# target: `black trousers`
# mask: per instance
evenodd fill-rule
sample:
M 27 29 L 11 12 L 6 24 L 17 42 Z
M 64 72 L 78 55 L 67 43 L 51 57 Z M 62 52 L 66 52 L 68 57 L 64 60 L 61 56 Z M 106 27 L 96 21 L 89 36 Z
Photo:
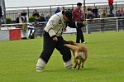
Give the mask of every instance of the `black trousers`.
M 62 37 L 58 37 L 58 41 L 53 41 L 53 40 L 46 31 L 45 33 L 44 31 L 43 36 L 44 41 L 42 42 L 44 42 L 43 46 L 43 50 L 40 56 L 40 58 L 41 58 L 47 63 L 49 60 L 55 48 L 59 51 L 62 56 L 64 62 L 66 62 L 70 60 L 71 58 L 71 53 L 70 49 L 64 46 L 65 41 Z
M 83 41 L 84 43 L 84 36 L 82 31 L 81 28 L 76 28 L 77 32 L 76 41 L 76 43 L 80 43 L 80 39 L 82 44 Z

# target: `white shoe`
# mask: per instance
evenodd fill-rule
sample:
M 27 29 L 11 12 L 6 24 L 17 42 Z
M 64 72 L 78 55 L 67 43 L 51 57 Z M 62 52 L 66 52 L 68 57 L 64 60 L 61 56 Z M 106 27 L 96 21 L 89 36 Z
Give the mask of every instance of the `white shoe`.
M 84 41 L 83 44 L 86 44 L 88 42 Z
M 73 64 L 72 66 L 72 61 L 70 59 L 68 62 L 64 62 L 64 65 L 66 69 L 74 69 Z
M 44 70 L 42 68 L 38 67 L 36 67 L 36 72 L 42 72 Z
M 36 65 L 36 72 L 42 72 L 44 68 L 46 65 L 46 63 L 40 58 L 39 58 Z

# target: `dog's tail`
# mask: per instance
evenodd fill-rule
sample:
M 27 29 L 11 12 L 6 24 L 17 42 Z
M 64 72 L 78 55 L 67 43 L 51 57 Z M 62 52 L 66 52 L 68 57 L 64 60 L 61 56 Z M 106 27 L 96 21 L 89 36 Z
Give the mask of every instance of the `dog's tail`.
M 69 44 L 65 44 L 63 45 L 71 49 L 72 50 L 78 50 L 79 48 L 73 45 Z

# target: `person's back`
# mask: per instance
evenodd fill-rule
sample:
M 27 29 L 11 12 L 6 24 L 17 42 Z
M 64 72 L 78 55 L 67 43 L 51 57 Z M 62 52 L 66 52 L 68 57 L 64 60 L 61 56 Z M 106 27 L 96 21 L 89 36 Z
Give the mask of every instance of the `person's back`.
M 47 33 L 48 32 L 50 28 L 54 26 L 54 31 L 57 36 L 61 36 L 62 31 L 63 29 L 62 28 L 66 27 L 64 22 L 63 19 L 64 21 L 62 12 L 58 12 L 60 13 L 55 14 L 52 16 L 51 16 L 46 25 L 44 29 Z M 50 33 L 53 34 L 55 33 Z M 54 20 L 53 21 L 53 19 L 54 19 Z M 58 21 L 59 21 L 59 22 L 58 23 Z M 52 35 L 51 34 L 51 36 L 52 36 Z

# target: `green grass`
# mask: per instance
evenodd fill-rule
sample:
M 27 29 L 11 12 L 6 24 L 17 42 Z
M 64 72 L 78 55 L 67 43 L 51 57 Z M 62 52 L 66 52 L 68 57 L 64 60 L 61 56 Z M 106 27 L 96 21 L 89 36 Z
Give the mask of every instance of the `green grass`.
M 55 50 L 50 59 L 47 65 L 42 73 L 37 73 L 35 70 L 35 66 L 40 54 L 42 50 L 42 44 L 43 46 L 42 40 L 42 36 L 41 38 L 39 37 L 35 39 L 29 40 L 8 41 L 0 42 L 0 82 L 123 82 L 124 80 L 124 32 L 106 32 L 102 33 L 98 33 L 86 34 L 84 35 L 86 40 L 89 43 L 85 44 L 80 44 L 86 46 L 88 49 L 88 58 L 83 69 L 77 70 L 78 69 L 73 70 L 69 70 L 65 69 L 63 63 L 60 53 L 56 50 Z M 67 40 L 71 40 L 75 41 L 75 35 L 70 35 L 66 36 L 62 36 Z

